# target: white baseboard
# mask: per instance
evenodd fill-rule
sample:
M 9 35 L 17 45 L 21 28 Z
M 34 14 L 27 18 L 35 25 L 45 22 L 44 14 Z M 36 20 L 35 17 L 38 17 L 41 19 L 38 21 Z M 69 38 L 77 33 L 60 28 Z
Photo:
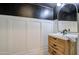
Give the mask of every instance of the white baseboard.
M 9 55 L 9 52 L 0 52 L 0 55 Z
M 48 55 L 48 48 L 46 46 L 45 48 L 33 49 L 24 51 L 14 52 L 0 52 L 0 55 Z
M 9 53 L 12 55 L 48 55 L 48 49 L 46 48 L 42 48 L 40 49 L 35 49 L 23 51 L 14 53 Z

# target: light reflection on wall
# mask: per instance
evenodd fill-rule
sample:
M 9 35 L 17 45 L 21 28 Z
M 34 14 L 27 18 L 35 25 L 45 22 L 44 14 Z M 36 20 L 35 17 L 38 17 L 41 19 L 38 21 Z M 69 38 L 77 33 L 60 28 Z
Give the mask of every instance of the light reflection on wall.
M 49 15 L 50 11 L 47 9 L 46 9 L 42 11 L 40 15 L 40 17 L 45 18 Z
M 41 11 L 40 18 L 46 18 L 50 17 L 51 13 L 52 13 L 50 9 L 44 9 Z M 52 17 L 53 17 L 53 16 L 52 15 Z

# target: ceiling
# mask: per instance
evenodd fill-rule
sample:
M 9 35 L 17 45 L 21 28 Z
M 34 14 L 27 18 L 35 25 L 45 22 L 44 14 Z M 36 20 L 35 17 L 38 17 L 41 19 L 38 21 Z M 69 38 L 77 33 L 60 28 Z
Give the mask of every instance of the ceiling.
M 41 6 L 53 8 L 57 6 L 57 3 L 34 3 Z M 79 9 L 79 3 L 76 3 L 76 4 Z
M 42 6 L 52 8 L 56 7 L 57 4 L 55 3 L 36 3 L 34 4 Z

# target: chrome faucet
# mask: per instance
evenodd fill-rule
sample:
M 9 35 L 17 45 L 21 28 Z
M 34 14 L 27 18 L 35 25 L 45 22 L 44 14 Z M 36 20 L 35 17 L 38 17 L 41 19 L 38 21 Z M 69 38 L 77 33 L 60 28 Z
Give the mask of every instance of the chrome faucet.
M 70 29 L 66 30 L 68 29 L 65 29 L 62 31 L 63 35 L 64 35 L 70 32 Z
M 65 29 L 62 31 L 63 35 L 67 34 L 67 29 Z

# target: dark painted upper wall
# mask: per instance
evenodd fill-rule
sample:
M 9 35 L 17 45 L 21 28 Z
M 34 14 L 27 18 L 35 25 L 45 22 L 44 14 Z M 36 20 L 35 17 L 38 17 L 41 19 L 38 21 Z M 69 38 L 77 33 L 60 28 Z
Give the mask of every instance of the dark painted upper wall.
M 47 7 L 49 7 L 50 8 L 42 7 L 42 6 L 39 6 L 39 4 L 34 4 L 34 3 L 30 4 L 29 3 L 0 3 L 0 14 L 4 14 L 5 15 L 21 16 L 21 17 L 31 17 L 31 18 L 48 19 L 48 20 L 54 20 L 54 19 L 57 19 L 57 9 L 56 9 L 57 8 L 55 4 L 55 7 L 49 7 L 48 5 Z M 60 18 L 59 18 L 59 20 L 63 20 L 63 21 L 76 21 L 76 15 L 75 15 L 75 12 L 73 13 L 73 11 L 71 11 L 72 9 L 70 11 L 69 13 L 64 11 L 62 9 L 61 14 L 59 15 Z M 77 4 L 78 10 L 79 11 L 79 4 Z M 46 6 L 43 2 L 43 5 L 45 5 Z M 40 4 L 42 4 L 40 3 Z M 68 8 L 69 8 L 69 7 Z
M 32 4 L 26 3 L 0 3 L 0 14 L 9 15 L 17 16 L 26 17 L 36 18 L 43 19 L 53 20 L 54 19 L 53 16 L 53 8 L 47 8 L 40 6 Z

